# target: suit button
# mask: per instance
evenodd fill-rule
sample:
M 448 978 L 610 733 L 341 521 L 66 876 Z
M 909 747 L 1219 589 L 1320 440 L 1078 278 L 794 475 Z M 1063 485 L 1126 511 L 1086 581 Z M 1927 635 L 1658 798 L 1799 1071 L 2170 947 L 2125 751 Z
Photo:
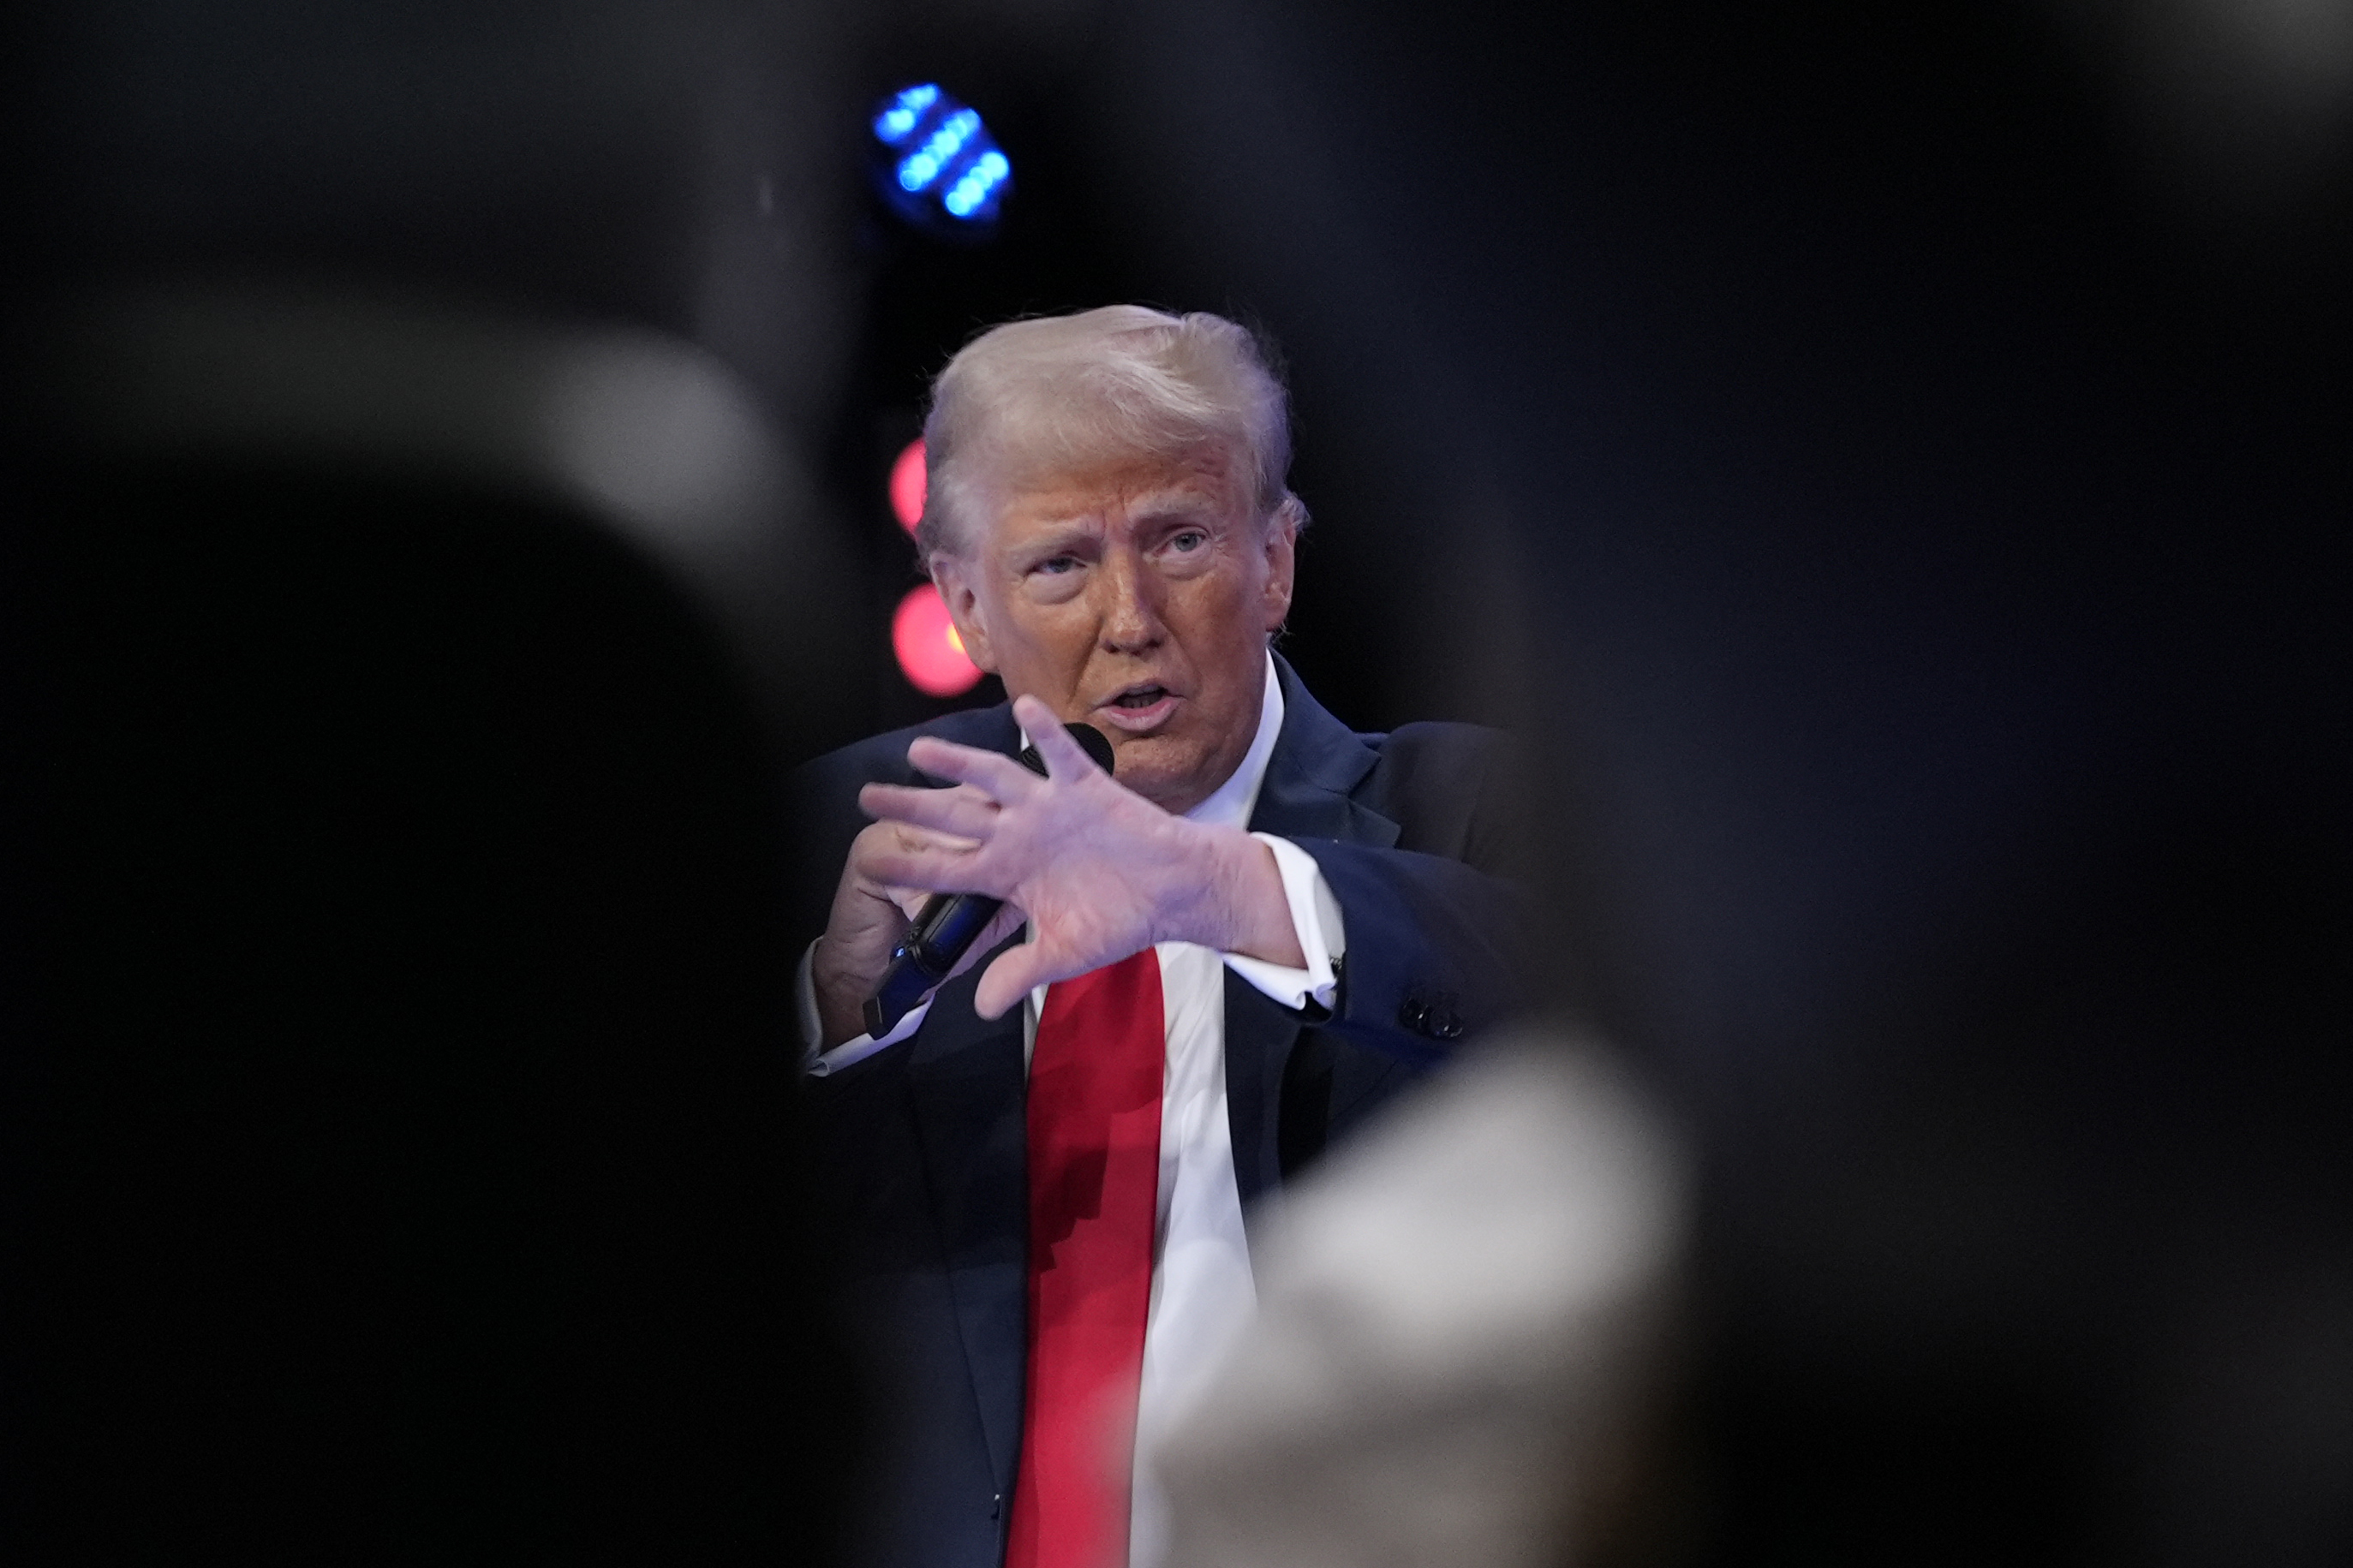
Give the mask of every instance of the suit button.
M 1427 1033 L 1430 1015 L 1428 1005 L 1419 998 L 1409 997 L 1402 1004 L 1398 1015 L 1400 1023 L 1409 1028 L 1419 1032 Z
M 1451 1009 L 1441 1007 L 1431 1010 L 1425 1026 L 1427 1033 L 1437 1038 L 1449 1040 L 1459 1038 L 1464 1032 L 1464 1024 L 1459 1016 Z

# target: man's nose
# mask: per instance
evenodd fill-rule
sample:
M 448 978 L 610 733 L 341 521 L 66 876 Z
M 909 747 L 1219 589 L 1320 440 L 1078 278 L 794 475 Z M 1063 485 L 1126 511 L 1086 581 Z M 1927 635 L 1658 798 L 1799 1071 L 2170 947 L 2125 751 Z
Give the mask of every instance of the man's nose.
M 1117 549 L 1108 552 L 1095 578 L 1102 642 L 1108 650 L 1138 654 L 1157 646 L 1166 634 L 1158 602 L 1158 584 L 1134 550 Z

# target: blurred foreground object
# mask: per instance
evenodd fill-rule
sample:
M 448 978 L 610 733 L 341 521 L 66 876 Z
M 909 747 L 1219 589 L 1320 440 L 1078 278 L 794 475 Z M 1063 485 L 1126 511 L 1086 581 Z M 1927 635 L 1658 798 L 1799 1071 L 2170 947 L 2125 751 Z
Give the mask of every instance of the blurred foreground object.
M 1257 1264 L 1261 1310 L 1185 1421 L 1161 1443 L 1160 1464 L 1174 1513 L 1171 1568 L 1328 1568 L 1371 1563 L 1486 1568 L 1591 1561 L 1653 1523 L 1642 1516 L 1670 1402 L 1693 1195 L 1683 1152 L 1644 1098 L 1588 1043 L 1531 1031 L 1505 1040 L 1432 1085 L 1285 1196 Z
M 281 489 L 297 474 L 357 497 L 385 498 L 403 487 L 440 488 L 477 505 L 581 517 L 697 602 L 780 743 L 823 710 L 835 640 L 822 595 L 796 595 L 796 584 L 824 571 L 826 541 L 797 524 L 814 510 L 806 482 L 739 382 L 709 354 L 656 332 L 622 327 L 565 328 L 407 300 L 331 290 L 252 288 L 132 291 L 67 311 L 47 342 L 71 426 L 57 436 L 69 462 L 104 479 L 91 495 L 137 488 L 142 473 L 172 484 L 197 473 L 259 489 Z M 318 531 L 338 514 L 317 512 Z
M 555 328 L 364 297 L 247 292 L 124 297 L 57 310 L 39 349 L 41 452 L 16 471 L 5 546 L 10 915 L 5 980 L 6 1277 L 6 1462 L 9 1559 L 681 1556 L 821 1556 L 834 1473 L 800 1451 L 812 1426 L 841 1455 L 849 1428 L 797 1239 L 781 900 L 788 841 L 775 781 L 828 676 L 789 467 L 728 375 L 659 335 Z
M 1155 161 L 1136 216 L 1174 258 L 1283 321 L 1301 400 L 1353 439 L 1342 484 L 1317 477 L 1318 507 L 1378 543 L 1380 583 L 1338 604 L 1407 603 L 1388 680 L 1449 680 L 1526 726 L 1564 811 L 1544 882 L 1595 939 L 1597 1017 L 1669 1098 L 1701 1158 L 1693 1415 L 1698 1561 L 1728 1563 L 2343 1563 L 2353 1560 L 2353 900 L 2348 518 L 2353 516 L 2353 77 L 2342 1 L 2254 5 L 1514 5 L 1253 7 L 1199 0 L 1124 10 L 1124 70 L 1101 75 L 1105 135 Z M 1303 669 L 1320 636 L 1314 605 L 1292 626 Z M 1514 590 L 1541 654 L 1514 653 Z

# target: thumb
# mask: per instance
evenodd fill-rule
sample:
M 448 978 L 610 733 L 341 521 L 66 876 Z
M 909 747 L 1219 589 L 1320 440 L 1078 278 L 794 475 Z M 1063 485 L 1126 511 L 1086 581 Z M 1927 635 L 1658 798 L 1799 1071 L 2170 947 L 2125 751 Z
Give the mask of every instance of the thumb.
M 975 1011 L 981 1019 L 994 1022 L 1039 984 L 1049 983 L 1055 977 L 1037 942 L 1021 943 L 1004 953 L 984 972 L 974 996 Z

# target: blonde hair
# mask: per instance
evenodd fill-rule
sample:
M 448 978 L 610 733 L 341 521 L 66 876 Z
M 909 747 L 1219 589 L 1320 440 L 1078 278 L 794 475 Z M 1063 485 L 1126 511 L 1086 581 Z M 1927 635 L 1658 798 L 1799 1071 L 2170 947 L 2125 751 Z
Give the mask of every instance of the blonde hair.
M 1236 322 L 1203 311 L 1176 316 L 1135 305 L 1114 305 L 1068 315 L 1012 321 L 985 331 L 955 355 L 934 380 L 924 435 L 928 480 L 926 505 L 915 538 L 924 561 L 960 551 L 981 510 L 986 482 L 1043 470 L 1071 469 L 1127 454 L 1176 458 L 1212 442 L 1238 457 L 1253 485 L 1253 500 L 1262 523 L 1284 512 L 1303 527 L 1306 510 L 1286 486 L 1291 452 L 1287 392 L 1260 340 Z

